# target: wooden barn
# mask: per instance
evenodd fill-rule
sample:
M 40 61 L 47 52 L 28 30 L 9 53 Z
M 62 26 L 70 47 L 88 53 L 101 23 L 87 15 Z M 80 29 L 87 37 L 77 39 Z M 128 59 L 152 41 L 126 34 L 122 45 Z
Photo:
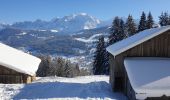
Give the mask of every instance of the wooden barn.
M 110 54 L 109 58 L 110 68 L 110 82 L 112 86 L 113 91 L 122 92 L 131 100 L 141 99 L 156 100 L 165 100 L 169 100 L 170 92 L 170 26 L 165 26 L 167 27 L 162 27 L 150 29 L 140 32 L 128 38 L 107 47 L 107 50 Z
M 40 59 L 31 55 L 18 50 L 1 43 L 0 44 L 0 83 L 9 83 L 7 84 L 16 83 L 28 83 L 32 82 L 35 78 L 35 73 L 38 68 L 39 64 L 41 61 Z

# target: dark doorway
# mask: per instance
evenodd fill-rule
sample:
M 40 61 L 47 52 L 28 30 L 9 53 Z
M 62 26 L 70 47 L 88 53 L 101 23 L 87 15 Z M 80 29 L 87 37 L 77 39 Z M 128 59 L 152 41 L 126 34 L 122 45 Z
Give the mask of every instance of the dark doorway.
M 123 91 L 124 87 L 123 80 L 124 82 L 123 77 L 116 77 L 115 80 L 115 90 L 116 92 L 120 92 Z

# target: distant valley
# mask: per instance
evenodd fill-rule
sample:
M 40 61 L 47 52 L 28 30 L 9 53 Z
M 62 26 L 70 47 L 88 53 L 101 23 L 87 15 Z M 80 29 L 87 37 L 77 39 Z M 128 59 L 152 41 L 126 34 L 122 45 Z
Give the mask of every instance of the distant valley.
M 73 62 L 81 62 L 81 67 L 88 66 L 91 64 L 93 58 L 93 54 L 95 50 L 96 42 L 101 35 L 104 35 L 106 40 L 107 40 L 109 29 L 111 23 L 105 24 L 107 23 L 96 18 L 84 13 L 81 13 L 76 15 L 75 14 L 61 18 L 55 19 L 52 20 L 47 22 L 48 21 L 37 20 L 33 22 L 29 21 L 23 22 L 18 22 L 11 25 L 0 24 L 0 41 L 11 46 L 26 52 L 32 53 L 34 55 L 42 55 L 61 56 L 70 60 Z

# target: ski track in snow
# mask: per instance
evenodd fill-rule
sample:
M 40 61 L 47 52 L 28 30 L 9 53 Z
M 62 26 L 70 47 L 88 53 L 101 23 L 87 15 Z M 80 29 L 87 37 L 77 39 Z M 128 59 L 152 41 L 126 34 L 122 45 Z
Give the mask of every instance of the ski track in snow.
M 119 93 L 114 93 L 111 91 L 111 87 L 109 83 L 109 77 L 107 76 L 81 76 L 83 77 L 70 78 L 54 77 L 50 77 L 38 78 L 37 80 L 30 84 L 0 84 L 0 100 L 8 100 L 12 99 L 16 100 L 21 99 L 26 99 L 37 100 L 41 99 L 64 100 L 126 100 L 126 97 L 123 95 Z

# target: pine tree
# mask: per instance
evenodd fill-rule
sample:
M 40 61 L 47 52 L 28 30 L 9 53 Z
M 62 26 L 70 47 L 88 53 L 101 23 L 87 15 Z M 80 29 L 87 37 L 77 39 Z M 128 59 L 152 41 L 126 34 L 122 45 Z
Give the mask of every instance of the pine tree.
M 60 76 L 62 76 L 60 77 L 64 76 L 64 69 L 65 65 L 64 67 L 65 63 L 64 65 L 65 61 L 63 58 L 59 57 L 57 60 L 57 66 L 58 70 L 57 68 L 57 74 L 55 75 Z
M 105 57 L 104 56 L 104 49 L 103 51 L 104 45 L 104 37 L 103 36 L 99 38 L 96 49 L 95 56 L 94 56 L 93 71 L 94 75 L 99 75 L 103 74 L 104 66 L 103 65 Z
M 109 43 L 110 45 L 114 43 L 123 39 L 124 39 L 125 35 L 124 30 L 124 24 L 123 20 L 118 17 L 115 17 L 113 21 L 112 26 L 110 32 L 109 39 Z
M 138 28 L 138 32 L 142 31 L 146 29 L 146 16 L 144 12 L 142 12 L 142 13 L 139 24 Z
M 115 17 L 112 23 L 112 26 L 110 31 L 109 42 L 110 45 L 116 42 L 117 42 L 117 37 L 116 39 L 117 35 L 118 34 L 114 34 L 117 32 L 119 25 L 119 17 Z
M 80 72 L 79 66 L 78 63 L 76 63 L 75 68 L 75 72 L 76 76 L 79 76 Z
M 49 69 L 47 75 L 48 76 L 57 76 L 58 70 L 58 66 L 57 59 L 59 58 L 54 58 L 50 64 L 49 65 Z
M 120 29 L 119 38 L 117 39 L 122 40 L 126 37 L 125 30 L 125 24 L 123 20 L 121 18 L 120 21 Z
M 49 68 L 51 61 L 51 57 L 49 56 L 40 56 L 41 60 L 41 62 L 38 69 L 36 73 L 36 75 L 40 77 L 44 77 L 47 76 L 50 68 Z
M 65 64 L 65 70 L 64 68 L 65 76 L 66 77 L 72 77 L 70 76 L 71 70 L 70 61 L 67 60 Z
M 106 41 L 104 51 L 104 64 L 103 62 L 104 69 L 103 73 L 106 75 L 109 75 L 109 54 L 106 49 L 106 47 L 110 46 L 109 45 Z
M 169 17 L 167 12 L 162 12 L 160 16 L 159 17 L 159 23 L 161 26 L 165 26 L 169 24 Z
M 147 21 L 146 25 L 147 29 L 153 28 L 154 22 L 151 12 L 150 11 L 147 17 L 147 20 L 146 23 Z
M 127 20 L 126 23 L 126 31 L 128 36 L 134 35 L 135 34 L 137 29 L 136 30 L 136 25 L 132 16 L 130 15 L 129 15 Z
M 170 25 L 170 15 L 168 18 L 168 25 Z

